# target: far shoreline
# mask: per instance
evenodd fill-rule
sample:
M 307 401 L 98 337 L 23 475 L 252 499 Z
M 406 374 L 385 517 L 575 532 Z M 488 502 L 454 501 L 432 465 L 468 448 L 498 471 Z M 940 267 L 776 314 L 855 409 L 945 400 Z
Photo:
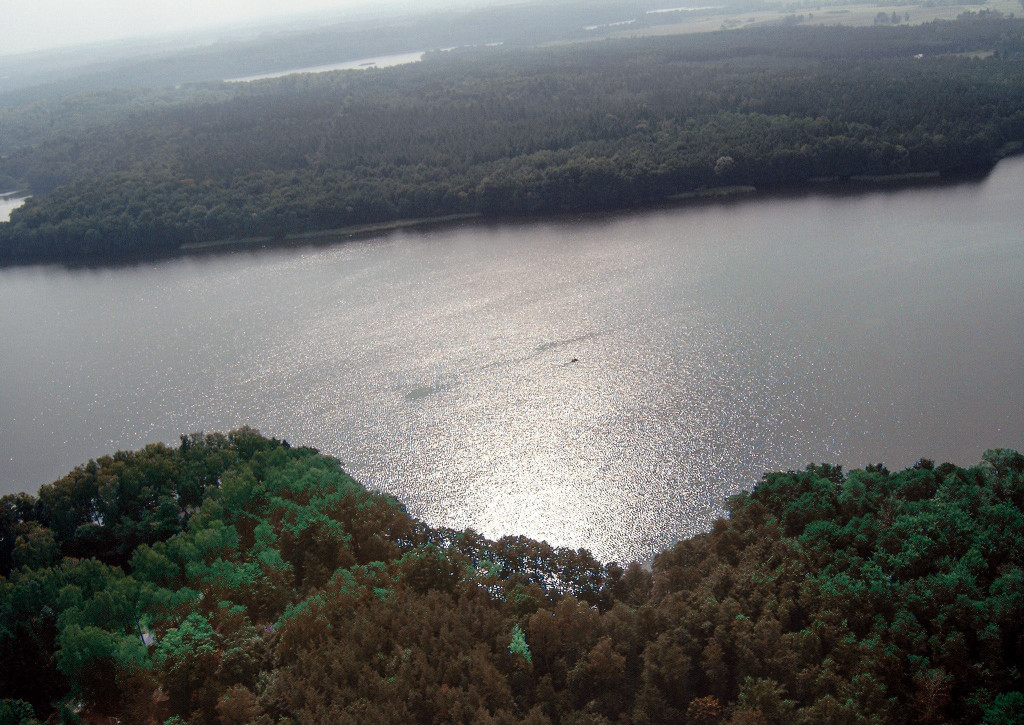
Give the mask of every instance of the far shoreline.
M 660 209 L 698 208 L 707 205 L 782 198 L 799 198 L 817 195 L 839 196 L 976 183 L 985 180 L 1001 160 L 1024 155 L 1019 152 L 1000 158 L 987 169 L 948 174 L 936 170 L 879 175 L 858 175 L 809 179 L 803 183 L 764 187 L 742 184 L 707 187 L 671 195 L 630 206 L 601 209 L 571 210 L 525 214 L 486 215 L 479 211 L 430 217 L 402 219 L 286 235 L 228 239 L 182 245 L 170 258 L 222 253 L 245 249 L 255 251 L 307 246 L 319 247 L 381 236 L 393 231 L 408 230 L 419 231 L 457 227 L 469 223 L 480 223 L 487 226 L 504 224 L 515 225 L 616 217 L 620 215 Z
M 933 170 L 881 175 L 860 175 L 820 177 L 801 182 L 767 187 L 739 184 L 700 188 L 638 203 L 634 205 L 596 209 L 569 210 L 533 213 L 489 215 L 479 212 L 467 212 L 429 217 L 407 218 L 274 236 L 266 235 L 188 243 L 160 254 L 84 257 L 67 260 L 33 260 L 1 262 L 0 269 L 35 266 L 58 266 L 70 269 L 85 268 L 113 268 L 188 258 L 279 249 L 329 246 L 350 241 L 370 239 L 401 230 L 420 231 L 449 228 L 469 224 L 498 225 L 505 224 L 516 225 L 597 219 L 661 209 L 698 208 L 702 206 L 779 198 L 793 199 L 817 195 L 840 196 L 976 183 L 986 180 L 1001 160 L 1024 156 L 1024 151 L 1014 148 L 1011 152 L 1001 156 L 989 166 L 949 173 Z

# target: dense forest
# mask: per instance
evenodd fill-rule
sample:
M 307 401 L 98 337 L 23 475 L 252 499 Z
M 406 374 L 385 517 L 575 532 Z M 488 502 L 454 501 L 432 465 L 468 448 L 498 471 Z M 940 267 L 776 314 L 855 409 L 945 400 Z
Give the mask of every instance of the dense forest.
M 647 12 L 660 6 L 655 0 L 562 0 L 556 4 L 541 0 L 520 0 L 514 3 L 483 0 L 463 9 L 376 7 L 374 14 L 346 13 L 333 18 L 328 11 L 304 22 L 269 23 L 263 28 L 221 29 L 169 38 L 160 43 L 151 38 L 125 48 L 97 46 L 13 57 L 0 55 L 0 105 L 117 88 L 162 87 L 337 63 L 341 61 L 432 49 L 500 43 L 506 46 L 535 46 L 541 43 L 600 38 L 603 27 L 629 18 L 634 29 L 681 22 L 683 12 Z M 686 18 L 772 7 L 762 0 L 724 0 L 713 7 L 686 13 Z M 814 1 L 819 9 L 823 0 Z
M 209 725 L 216 723 L 730 723 L 1013 723 L 1024 707 L 1024 677 L 1019 669 L 1024 629 L 1024 456 L 1008 450 L 991 450 L 971 469 L 923 461 L 897 474 L 877 465 L 846 473 L 830 464 L 765 475 L 752 491 L 732 498 L 713 530 L 659 554 L 649 567 L 598 562 L 588 554 L 517 537 L 490 541 L 473 532 L 434 528 L 410 517 L 395 499 L 363 489 L 330 457 L 243 429 L 224 435 L 189 435 L 174 447 L 160 444 L 91 461 L 37 492 L 0 498 L 0 722 L 29 724 L 53 717 L 70 723 L 117 716 L 119 722 Z
M 494 217 L 616 209 L 654 203 L 719 187 L 803 187 L 819 181 L 920 174 L 953 177 L 985 172 L 1024 141 L 1024 21 L 985 11 L 927 24 L 856 28 L 785 25 L 681 36 L 571 44 L 542 48 L 467 48 L 427 54 L 423 62 L 389 69 L 298 75 L 249 83 L 204 83 L 164 89 L 121 89 L 0 106 L 0 188 L 31 190 L 33 197 L 0 226 L 0 264 L 176 254 L 183 246 L 239 239 L 273 239 L 401 220 L 468 214 Z

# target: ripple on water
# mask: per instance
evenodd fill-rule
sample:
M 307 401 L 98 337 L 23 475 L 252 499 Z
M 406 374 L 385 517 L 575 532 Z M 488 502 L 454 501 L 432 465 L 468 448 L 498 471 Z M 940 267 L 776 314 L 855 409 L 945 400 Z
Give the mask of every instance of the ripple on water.
M 766 469 L 802 467 L 811 461 L 905 466 L 922 456 L 972 464 L 986 446 L 1020 446 L 1024 423 L 1024 319 L 1015 305 L 1024 273 L 1024 213 L 1008 191 L 1024 186 L 1024 160 L 1016 160 L 981 185 L 849 197 L 762 201 L 653 212 L 591 221 L 433 230 L 322 248 L 179 261 L 116 270 L 72 272 L 38 268 L 0 271 L 0 370 L 0 480 L 29 489 L 100 453 L 196 430 L 225 430 L 244 424 L 332 453 L 369 486 L 390 491 L 432 524 L 474 528 L 491 537 L 523 533 L 558 545 L 587 546 L 604 559 L 644 558 L 673 541 L 708 528 L 728 496 L 752 485 Z M 874 219 L 871 235 L 857 232 L 864 219 Z

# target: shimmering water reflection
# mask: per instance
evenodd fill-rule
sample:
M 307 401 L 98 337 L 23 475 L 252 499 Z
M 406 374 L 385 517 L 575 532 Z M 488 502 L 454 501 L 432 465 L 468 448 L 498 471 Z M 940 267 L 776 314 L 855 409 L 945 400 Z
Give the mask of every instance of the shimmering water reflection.
M 0 271 L 0 370 L 0 479 L 7 490 L 33 488 L 92 456 L 196 430 L 226 430 L 242 424 L 332 453 L 369 486 L 392 492 L 431 523 L 474 528 L 492 537 L 515 532 L 592 550 L 605 559 L 641 558 L 711 524 L 725 496 L 752 485 L 764 471 L 826 460 L 854 467 L 877 461 L 902 468 L 922 456 L 970 464 L 989 446 L 1021 446 L 1024 427 L 1024 284 L 1024 212 L 1017 197 L 1024 183 L 1024 159 L 1004 163 L 982 184 L 838 197 L 759 200 L 568 222 L 505 226 L 470 226 L 315 248 L 193 259 L 117 270 L 73 271 L 40 268 Z

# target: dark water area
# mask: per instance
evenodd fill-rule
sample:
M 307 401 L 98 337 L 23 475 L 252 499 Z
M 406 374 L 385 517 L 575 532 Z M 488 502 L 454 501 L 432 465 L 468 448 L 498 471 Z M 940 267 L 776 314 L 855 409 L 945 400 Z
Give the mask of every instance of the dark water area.
M 200 430 L 227 430 L 244 424 L 336 456 L 368 487 L 392 492 L 430 523 L 476 529 L 489 536 L 520 534 L 589 549 L 603 559 L 645 558 L 678 539 L 708 528 L 726 496 L 752 486 L 765 471 L 828 461 L 852 468 L 878 461 L 899 469 L 923 457 L 971 465 L 989 447 L 1024 447 L 1024 206 L 1024 158 L 1003 160 L 986 180 L 952 186 L 733 201 L 591 219 L 405 231 L 331 246 L 197 257 L 112 269 L 20 268 L 0 271 L 0 491 L 33 490 L 92 457 Z

